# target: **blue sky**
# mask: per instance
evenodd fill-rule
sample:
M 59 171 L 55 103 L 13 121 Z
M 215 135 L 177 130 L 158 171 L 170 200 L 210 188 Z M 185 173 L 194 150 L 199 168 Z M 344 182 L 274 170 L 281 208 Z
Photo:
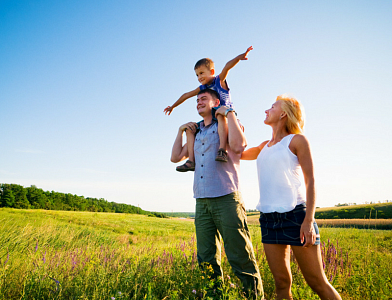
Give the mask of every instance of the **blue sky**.
M 213 58 L 218 73 L 227 61 L 253 45 L 248 61 L 240 62 L 229 74 L 227 78 L 236 110 L 244 126 L 249 146 L 255 146 L 270 138 L 271 129 L 263 123 L 265 112 L 279 94 L 288 93 L 298 98 L 304 105 L 307 117 L 305 132 L 311 143 L 314 158 L 319 207 L 332 206 L 338 203 L 392 200 L 392 124 L 391 120 L 392 102 L 392 1 L 213 1 L 0 1 L 0 182 L 34 185 L 43 189 L 105 199 L 116 202 L 138 205 L 145 210 L 160 211 L 194 211 L 192 193 L 193 173 L 177 173 L 169 159 L 172 145 L 179 126 L 186 122 L 199 120 L 195 107 L 195 99 L 189 99 L 166 117 L 162 111 L 165 107 L 174 103 L 180 95 L 199 86 L 193 70 L 194 62 L 203 57 Z M 258 201 L 258 191 L 255 162 L 244 161 L 241 166 L 242 191 L 247 209 L 254 209 Z

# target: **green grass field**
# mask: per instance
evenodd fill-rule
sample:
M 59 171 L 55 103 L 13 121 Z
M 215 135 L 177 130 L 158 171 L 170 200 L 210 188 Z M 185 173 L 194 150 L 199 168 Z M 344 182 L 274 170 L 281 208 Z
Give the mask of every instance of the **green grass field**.
M 0 209 L 0 299 L 181 299 L 213 299 L 213 292 L 208 288 L 211 284 L 208 268 L 203 272 L 197 264 L 193 222 L 188 220 L 161 219 L 138 215 L 101 213 L 30 210 Z M 328 228 L 321 228 L 323 256 L 327 277 L 341 294 L 343 299 L 392 299 L 392 231 Z M 260 269 L 267 299 L 273 299 L 274 284 L 262 248 L 258 225 L 250 225 L 253 243 Z M 223 299 L 242 299 L 240 284 L 232 272 L 226 258 L 223 257 L 223 268 L 225 273 L 222 291 Z M 293 293 L 295 299 L 319 299 L 306 285 L 293 258 L 291 265 L 293 274 Z

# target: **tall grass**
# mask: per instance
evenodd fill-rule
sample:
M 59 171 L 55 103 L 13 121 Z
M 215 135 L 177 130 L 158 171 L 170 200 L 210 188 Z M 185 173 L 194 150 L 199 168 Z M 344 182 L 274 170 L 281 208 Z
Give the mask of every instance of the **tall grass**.
M 165 219 L 150 218 L 146 216 L 102 213 L 42 211 L 0 209 L 0 299 L 168 299 L 214 299 L 219 294 L 224 299 L 243 299 L 241 284 L 233 274 L 225 256 L 222 259 L 224 274 L 222 287 L 217 288 L 211 280 L 209 268 L 199 269 L 197 262 L 193 222 Z M 389 299 L 392 295 L 392 285 L 390 277 L 392 270 L 392 233 L 387 231 L 321 228 L 323 257 L 327 277 L 342 295 L 343 299 Z M 273 279 L 268 267 L 260 240 L 260 232 L 258 226 L 250 226 L 256 256 L 258 261 L 267 299 L 272 299 L 274 294 Z M 293 257 L 291 264 L 293 275 L 293 294 L 295 299 L 318 299 L 306 284 Z

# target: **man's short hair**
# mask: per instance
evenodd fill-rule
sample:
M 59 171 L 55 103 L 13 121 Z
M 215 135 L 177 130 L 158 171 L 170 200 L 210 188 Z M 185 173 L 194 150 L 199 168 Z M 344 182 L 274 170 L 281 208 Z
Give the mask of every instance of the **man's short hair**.
M 195 65 L 194 70 L 195 70 L 200 67 L 203 66 L 204 66 L 209 70 L 214 69 L 214 62 L 209 58 L 204 58 L 197 61 L 197 63 Z
M 198 92 L 198 95 L 202 94 L 207 93 L 212 96 L 213 100 L 217 100 L 216 99 L 220 100 L 220 96 L 219 93 L 214 90 L 210 89 L 203 89 Z

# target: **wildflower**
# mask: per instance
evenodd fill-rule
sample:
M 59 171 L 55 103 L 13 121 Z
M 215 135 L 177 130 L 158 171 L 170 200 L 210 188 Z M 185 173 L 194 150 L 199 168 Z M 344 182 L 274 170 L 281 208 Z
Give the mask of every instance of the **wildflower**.
M 191 291 L 193 292 L 192 293 L 196 294 L 197 292 L 195 289 Z
M 38 240 L 35 247 L 35 253 L 38 249 Z
M 5 266 L 7 263 L 9 259 L 9 251 L 7 254 L 7 259 L 5 261 L 3 265 Z
M 115 297 L 111 297 L 111 300 L 115 300 Z
M 121 296 L 122 294 L 122 292 L 120 291 L 118 291 L 118 295 Z
M 231 283 L 230 282 L 230 287 L 233 288 L 235 287 L 235 284 Z
M 50 291 L 57 292 L 59 289 L 60 282 L 54 278 L 53 278 L 49 276 L 48 276 L 51 280 L 55 281 L 56 285 L 56 289 L 54 290 L 52 290 Z
M 231 277 L 228 275 L 227 276 L 227 277 L 230 281 Z

